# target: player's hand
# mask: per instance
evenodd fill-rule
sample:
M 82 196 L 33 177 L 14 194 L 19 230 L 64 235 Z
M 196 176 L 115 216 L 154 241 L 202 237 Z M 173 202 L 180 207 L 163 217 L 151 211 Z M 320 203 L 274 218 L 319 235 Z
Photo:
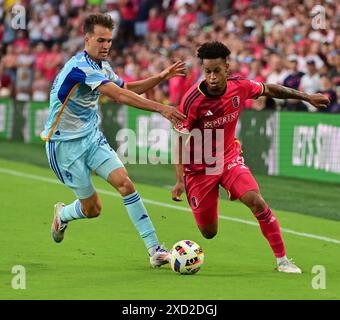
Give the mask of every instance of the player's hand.
M 171 106 L 164 106 L 164 107 L 160 112 L 162 115 L 174 124 L 181 122 L 185 119 L 187 117 L 176 108 Z
M 178 76 L 184 76 L 187 74 L 185 73 L 186 69 L 185 62 L 181 61 L 177 61 L 177 62 L 163 70 L 159 75 L 162 80 L 167 80 L 173 77 Z
M 184 184 L 184 182 L 176 182 L 176 183 L 172 190 L 172 200 L 177 201 L 182 201 L 181 196 L 185 189 Z
M 329 106 L 330 102 L 329 98 L 323 94 L 317 93 L 318 94 L 313 94 L 309 95 L 309 97 L 308 102 L 312 104 L 312 105 L 318 109 L 325 109 Z

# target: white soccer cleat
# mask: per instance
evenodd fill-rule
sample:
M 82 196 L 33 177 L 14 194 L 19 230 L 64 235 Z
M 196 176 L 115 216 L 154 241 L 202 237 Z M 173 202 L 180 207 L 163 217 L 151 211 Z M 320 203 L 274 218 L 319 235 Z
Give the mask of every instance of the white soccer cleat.
M 292 260 L 293 259 L 285 259 L 285 260 L 277 264 L 277 270 L 280 272 L 288 273 L 292 273 L 301 274 L 302 273 L 301 269 L 294 264 Z
M 52 237 L 54 241 L 58 243 L 62 241 L 64 237 L 64 233 L 67 227 L 67 223 L 63 223 L 61 220 L 60 216 L 62 208 L 66 205 L 64 203 L 58 202 L 58 203 L 54 205 L 54 217 L 51 228 Z
M 153 268 L 158 267 L 159 267 L 162 265 L 169 263 L 170 259 L 170 253 L 162 246 L 157 247 L 153 255 L 151 256 L 150 257 L 150 263 Z

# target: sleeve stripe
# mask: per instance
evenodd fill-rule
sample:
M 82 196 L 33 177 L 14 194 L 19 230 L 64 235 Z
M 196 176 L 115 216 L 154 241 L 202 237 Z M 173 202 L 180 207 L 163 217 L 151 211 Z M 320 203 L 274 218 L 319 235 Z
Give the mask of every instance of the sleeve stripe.
M 265 87 L 264 83 L 261 82 L 262 88 L 262 89 L 261 93 L 255 96 L 254 99 L 256 99 L 263 95 L 265 92 Z
M 261 95 L 262 95 L 266 92 L 265 91 L 266 88 L 264 83 L 262 83 L 262 91 Z
M 196 91 L 192 91 L 185 99 L 184 104 L 183 103 L 184 107 L 185 107 L 187 103 L 190 98 L 195 92 Z
M 108 79 L 106 80 L 104 80 L 99 84 L 102 85 L 113 81 Z
M 200 96 L 200 92 L 197 90 L 195 90 L 187 97 L 184 103 L 184 113 L 186 116 L 189 112 L 189 110 L 194 101 Z

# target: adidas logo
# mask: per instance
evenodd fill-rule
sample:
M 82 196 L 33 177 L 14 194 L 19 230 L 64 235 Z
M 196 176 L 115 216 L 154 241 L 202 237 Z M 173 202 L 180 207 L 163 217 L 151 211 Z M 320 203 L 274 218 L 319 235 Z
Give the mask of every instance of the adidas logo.
M 277 220 L 276 219 L 273 215 L 273 217 L 271 217 L 268 223 L 269 224 Z
M 209 109 L 208 111 L 205 115 L 205 116 L 209 116 L 213 115 L 213 114 Z
M 139 221 L 145 219 L 149 217 L 148 215 L 144 214 L 140 217 Z

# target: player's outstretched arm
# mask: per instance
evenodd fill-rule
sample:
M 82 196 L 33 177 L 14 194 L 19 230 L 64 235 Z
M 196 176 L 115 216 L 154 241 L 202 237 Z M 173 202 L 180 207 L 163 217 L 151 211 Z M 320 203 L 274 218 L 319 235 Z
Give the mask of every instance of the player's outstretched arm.
M 318 109 L 323 109 L 327 108 L 331 101 L 326 96 L 319 93 L 315 94 L 309 94 L 283 86 L 275 84 L 265 84 L 265 90 L 263 94 L 265 96 L 281 99 L 292 99 L 303 100 L 311 104 Z
M 154 87 L 164 80 L 167 80 L 173 77 L 178 76 L 185 76 L 186 67 L 185 66 L 185 62 L 181 61 L 177 61 L 177 62 L 163 70 L 163 71 L 156 75 L 143 80 L 136 81 L 127 83 L 125 84 L 124 88 L 132 91 L 138 94 L 141 94 Z
M 149 111 L 161 113 L 165 118 L 174 123 L 185 120 L 186 116 L 175 108 L 171 106 L 167 106 L 151 100 L 142 97 L 131 91 L 121 88 L 112 82 L 108 82 L 97 87 L 96 89 L 103 94 L 118 102 L 119 103 L 126 104 L 133 107 Z

